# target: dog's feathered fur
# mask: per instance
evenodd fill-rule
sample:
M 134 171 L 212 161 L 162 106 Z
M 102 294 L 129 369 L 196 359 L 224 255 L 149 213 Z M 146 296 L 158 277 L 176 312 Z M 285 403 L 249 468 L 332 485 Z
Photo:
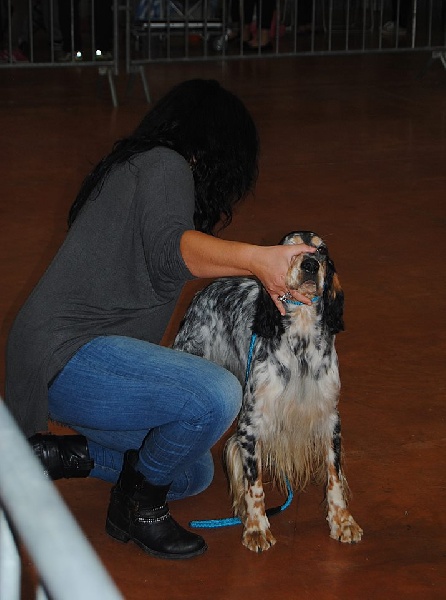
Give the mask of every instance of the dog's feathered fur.
M 337 356 L 334 345 L 336 333 L 343 329 L 343 294 L 335 268 L 322 239 L 313 232 L 291 232 L 282 241 L 283 245 L 304 243 L 318 248 L 314 254 L 299 255 L 292 262 L 287 275 L 287 288 L 297 290 L 313 300 L 311 306 L 287 302 L 285 316 L 281 315 L 263 286 L 254 278 L 235 277 L 218 279 L 196 295 L 186 314 L 174 343 L 174 348 L 202 356 L 223 366 L 235 374 L 244 386 L 244 397 L 235 432 L 225 446 L 225 461 L 235 514 L 239 516 L 244 524 L 243 543 L 252 551 L 264 551 L 275 543 L 265 511 L 262 471 L 266 470 L 281 489 L 285 489 L 285 477 L 295 490 L 302 489 L 310 479 L 327 482 L 328 519 L 331 537 L 344 542 L 355 542 L 361 539 L 362 531 L 347 510 L 347 485 L 342 472 L 340 422 L 337 407 L 340 385 Z M 245 376 L 252 333 L 257 335 L 247 381 Z

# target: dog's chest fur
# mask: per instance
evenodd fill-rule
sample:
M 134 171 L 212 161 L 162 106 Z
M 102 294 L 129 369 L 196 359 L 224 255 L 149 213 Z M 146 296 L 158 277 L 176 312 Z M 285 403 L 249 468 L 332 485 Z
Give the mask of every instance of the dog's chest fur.
M 330 441 L 333 424 L 330 420 L 335 413 L 340 385 L 337 357 L 332 337 L 325 337 L 321 332 L 320 317 L 311 316 L 317 307 L 301 307 L 297 318 L 291 320 L 279 342 L 259 338 L 253 357 L 253 371 L 246 383 L 243 413 L 248 414 L 261 443 L 262 462 L 280 486 L 285 474 L 296 489 L 305 486 L 311 473 L 317 479 L 323 475 L 324 451 Z M 269 351 L 272 344 L 277 344 L 273 352 Z

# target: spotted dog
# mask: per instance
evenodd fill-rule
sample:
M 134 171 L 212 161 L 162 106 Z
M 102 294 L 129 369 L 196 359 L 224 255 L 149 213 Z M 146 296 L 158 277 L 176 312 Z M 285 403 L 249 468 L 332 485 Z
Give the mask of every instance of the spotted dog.
M 313 232 L 301 231 L 288 234 L 281 244 L 307 244 L 317 249 L 315 253 L 296 256 L 287 273 L 287 289 L 297 290 L 312 301 L 311 305 L 300 304 L 290 297 L 282 296 L 287 314 L 282 316 L 259 281 L 254 278 L 238 277 L 218 279 L 196 295 L 186 313 L 173 347 L 214 361 L 235 374 L 244 386 L 244 397 L 235 432 L 226 443 L 224 455 L 234 513 L 240 517 L 244 527 L 242 541 L 248 549 L 258 552 L 265 551 L 275 544 L 265 509 L 262 473 L 267 472 L 274 483 L 285 493 L 288 481 L 293 490 L 302 490 L 310 480 L 326 484 L 327 516 L 331 537 L 345 543 L 359 542 L 363 532 L 351 515 L 347 507 L 348 490 L 341 463 L 341 426 L 337 408 L 340 389 L 340 382 L 334 336 L 343 329 L 343 311 L 344 297 L 336 270 L 323 240 Z

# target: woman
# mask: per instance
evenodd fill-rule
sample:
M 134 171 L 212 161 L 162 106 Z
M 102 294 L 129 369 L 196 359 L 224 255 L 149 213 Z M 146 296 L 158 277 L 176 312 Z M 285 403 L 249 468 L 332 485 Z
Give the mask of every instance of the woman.
M 198 494 L 209 485 L 214 474 L 210 449 L 232 423 L 241 405 L 241 385 L 229 372 L 201 358 L 175 351 L 159 345 L 184 283 L 191 278 L 242 275 L 257 275 L 283 313 L 278 297 L 287 291 L 283 282 L 292 256 L 313 250 L 305 245 L 263 247 L 218 239 L 211 234 L 231 221 L 234 205 L 253 190 L 257 175 L 258 141 L 255 125 L 241 101 L 214 81 L 194 80 L 179 84 L 148 113 L 132 135 L 118 142 L 85 180 L 69 214 L 69 231 L 61 248 L 15 320 L 8 340 L 6 401 L 51 478 L 94 476 L 114 483 L 107 517 L 106 532 L 122 541 L 132 540 L 150 554 L 164 558 L 186 558 L 203 553 L 207 548 L 203 538 L 182 528 L 170 515 L 166 501 Z M 56 436 L 46 433 L 47 417 L 72 427 L 79 435 Z M 308 303 L 307 299 L 294 292 L 295 299 Z

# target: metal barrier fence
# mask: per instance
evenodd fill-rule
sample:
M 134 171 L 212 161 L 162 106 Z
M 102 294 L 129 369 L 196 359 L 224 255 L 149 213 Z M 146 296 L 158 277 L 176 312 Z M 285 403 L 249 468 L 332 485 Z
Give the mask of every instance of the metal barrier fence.
M 127 0 L 128 58 L 131 64 L 168 60 L 231 59 L 324 53 L 389 51 L 396 50 L 423 50 L 446 45 L 446 3 L 442 0 L 337 0 L 231 0 L 227 2 L 219 0 Z M 253 49 L 258 39 L 258 22 L 260 26 L 261 45 Z
M 21 571 L 21 561 L 18 545 L 23 544 L 36 569 L 41 582 L 37 587 L 35 596 L 37 600 L 51 599 L 56 600 L 119 600 L 123 599 L 60 497 L 54 485 L 46 478 L 38 461 L 0 398 L 0 599 L 5 600 L 18 600 L 22 597 L 20 589 Z
M 50 67 L 65 68 L 97 68 L 100 75 L 107 77 L 113 104 L 118 104 L 114 79 L 119 67 L 119 0 L 90 0 L 86 2 L 82 0 L 0 0 L 0 70 L 4 68 L 46 68 Z
M 140 73 L 149 99 L 149 92 L 144 73 L 145 65 L 155 62 L 232 60 L 330 54 L 398 52 L 428 50 L 446 65 L 446 0 L 121 0 L 0 0 L 0 33 L 4 48 L 0 56 L 0 67 L 97 67 L 100 73 L 108 76 L 113 102 L 117 105 L 113 76 L 118 74 L 120 60 L 124 62 L 126 74 Z
M 224 60 L 283 57 L 309 55 L 367 53 L 428 50 L 446 66 L 446 2 L 442 0 L 198 0 L 126 0 L 126 69 L 128 73 L 140 72 L 148 101 L 150 96 L 143 66 L 155 62 Z

